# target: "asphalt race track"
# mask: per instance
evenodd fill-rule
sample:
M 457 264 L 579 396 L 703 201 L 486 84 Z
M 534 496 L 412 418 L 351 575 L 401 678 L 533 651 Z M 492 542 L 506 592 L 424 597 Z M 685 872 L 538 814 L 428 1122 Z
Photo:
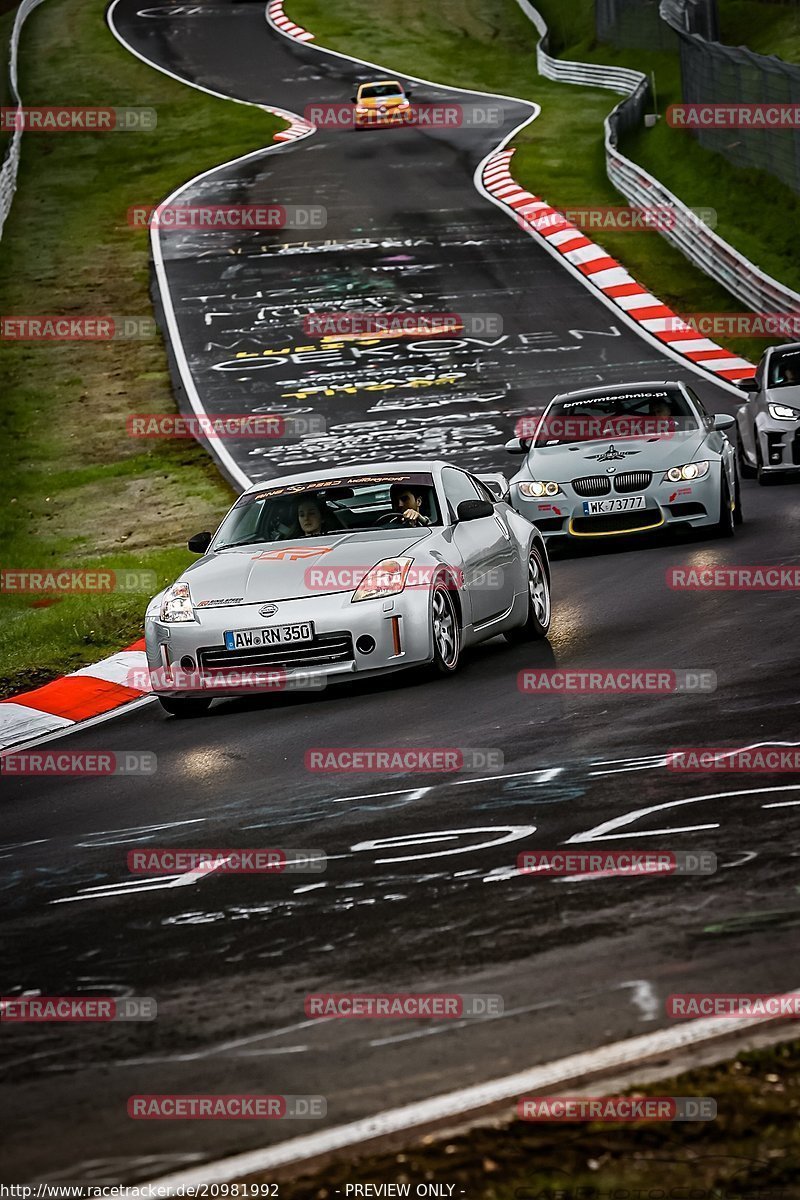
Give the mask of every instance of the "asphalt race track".
M 800 528 L 796 483 L 760 487 L 743 482 L 745 524 L 729 542 L 690 537 L 613 545 L 559 556 L 552 563 L 555 613 L 549 643 L 519 649 L 497 639 L 472 653 L 455 679 L 433 682 L 419 676 L 308 693 L 218 703 L 199 721 L 175 721 L 153 704 L 48 745 L 156 753 L 159 767 L 153 778 L 23 779 L 7 782 L 4 810 L 5 995 L 107 993 L 156 997 L 156 1022 L 7 1026 L 2 1083 L 6 1179 L 129 1182 L 315 1130 L 320 1122 L 135 1122 L 125 1112 L 131 1093 L 312 1093 L 326 1096 L 330 1125 L 667 1025 L 663 1000 L 674 991 L 777 992 L 798 986 L 797 775 L 678 775 L 662 765 L 669 748 L 797 741 L 797 606 L 793 592 L 680 592 L 666 585 L 670 566 L 797 563 Z M 734 395 L 669 359 L 628 327 L 473 187 L 475 167 L 531 110 L 505 99 L 502 125 L 489 129 L 327 131 L 214 172 L 180 198 L 325 206 L 328 224 L 314 233 L 163 235 L 165 263 L 181 338 L 198 392 L 209 414 L 306 409 L 327 421 L 327 436 L 301 445 L 233 443 L 236 465 L 254 480 L 305 467 L 413 454 L 447 457 L 473 469 L 516 469 L 501 447 L 518 418 L 560 391 L 600 381 L 689 377 L 711 410 L 733 412 Z M 236 97 L 293 110 L 321 101 L 347 101 L 366 69 L 286 40 L 267 27 L 261 5 L 192 5 L 193 16 L 140 16 L 133 0 L 122 0 L 113 14 L 119 34 L 144 57 L 193 83 Z M 383 343 L 365 354 L 309 359 L 302 315 L 347 292 L 375 305 L 501 314 L 504 334 L 472 341 Z M 523 877 L 513 871 L 518 852 L 568 844 L 714 852 L 719 868 L 712 876 L 566 880 Z M 317 848 L 331 858 L 323 877 L 207 875 L 198 879 L 137 880 L 126 870 L 127 851 L 141 846 Z M 308 1021 L 303 1004 L 308 991 L 490 992 L 504 997 L 503 1017 L 442 1022 Z M 663 667 L 717 672 L 716 692 L 646 697 L 531 695 L 517 689 L 522 667 Z M 303 766 L 309 748 L 351 746 L 490 747 L 503 753 L 504 766 L 467 775 L 314 774 Z M 418 84 L 417 99 L 447 98 L 448 90 Z M 280 363 L 242 368 L 238 351 Z M 376 378 L 395 387 L 368 392 Z

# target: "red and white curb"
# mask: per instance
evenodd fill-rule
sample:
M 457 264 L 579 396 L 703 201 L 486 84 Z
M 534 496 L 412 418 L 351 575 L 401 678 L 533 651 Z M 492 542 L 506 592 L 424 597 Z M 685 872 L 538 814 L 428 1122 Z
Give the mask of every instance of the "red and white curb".
M 144 640 L 141 639 L 114 655 L 36 689 L 0 702 L 0 750 L 17 744 L 70 728 L 75 725 L 103 715 L 132 702 L 149 696 L 149 691 L 131 685 L 132 681 L 144 681 L 148 677 Z
M 547 202 L 527 191 L 514 180 L 509 169 L 514 149 L 501 151 L 489 157 L 483 169 L 482 182 L 485 190 L 510 211 L 520 225 L 540 237 L 585 277 L 586 282 L 593 286 L 646 332 L 691 363 L 730 383 L 755 374 L 755 367 L 745 359 L 738 357 L 682 322 L 678 315 L 634 279 L 624 267 Z
M 283 7 L 283 0 L 272 0 L 267 9 L 270 20 L 284 33 L 298 41 L 305 42 L 313 40 L 315 35 L 296 24 L 286 17 Z

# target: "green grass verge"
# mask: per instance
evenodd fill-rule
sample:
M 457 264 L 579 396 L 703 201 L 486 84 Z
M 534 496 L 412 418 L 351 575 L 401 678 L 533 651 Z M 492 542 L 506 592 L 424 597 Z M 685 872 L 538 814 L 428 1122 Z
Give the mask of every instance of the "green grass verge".
M 800 1196 L 800 1128 L 795 1115 L 800 1104 L 800 1041 L 741 1055 L 729 1062 L 637 1088 L 635 1095 L 711 1097 L 716 1100 L 718 1116 L 712 1121 L 688 1123 L 572 1123 L 552 1126 L 515 1121 L 500 1128 L 480 1128 L 459 1136 L 426 1138 L 400 1153 L 365 1157 L 280 1184 L 282 1200 L 326 1200 L 345 1195 L 345 1185 L 389 1182 L 411 1185 L 409 1195 L 415 1195 L 417 1183 L 454 1184 L 452 1195 L 477 1200 L 650 1200 L 792 1200 Z M 591 1094 L 602 1095 L 605 1089 L 597 1084 Z
M 755 52 L 766 55 L 775 55 L 787 62 L 800 63 L 800 15 L 795 4 L 787 3 L 769 3 L 764 0 L 718 0 L 720 24 L 720 40 L 723 44 L 735 46 L 745 45 Z
M 150 132 L 25 134 L 18 190 L 3 236 L 0 269 L 0 313 L 150 316 L 148 235 L 126 226 L 128 206 L 158 200 L 202 170 L 269 143 L 282 122 L 258 110 L 208 97 L 147 67 L 118 44 L 104 23 L 104 0 L 49 0 L 25 22 L 21 52 L 21 88 L 25 104 L 152 106 L 157 110 L 158 128 Z M 185 547 L 186 534 L 214 526 L 233 496 L 205 451 L 193 441 L 131 440 L 124 422 L 130 412 L 167 412 L 175 409 L 163 342 L 157 338 L 113 343 L 4 342 L 0 493 L 2 568 L 104 567 L 154 570 L 160 588 L 193 559 Z M 49 603 L 36 596 L 0 595 L 0 695 L 9 695 L 107 655 L 140 636 L 147 594 L 71 596 Z
M 427 0 L 404 0 L 402 22 L 391 6 L 377 6 L 369 0 L 287 0 L 288 15 L 315 33 L 320 44 L 443 83 L 505 93 L 540 102 L 542 115 L 515 138 L 514 173 L 519 182 L 557 207 L 618 205 L 624 202 L 606 177 L 602 131 L 603 118 L 617 100 L 607 92 L 554 83 L 537 75 L 535 59 L 535 31 L 514 0 L 444 0 L 432 6 Z M 719 233 L 771 274 L 800 289 L 792 229 L 800 216 L 800 199 L 772 178 L 734 168 L 695 144 L 688 135 L 663 123 L 628 140 L 623 149 L 664 182 L 688 205 L 717 209 Z M 596 239 L 652 291 L 679 312 L 739 312 L 743 306 L 654 232 L 604 232 Z M 555 46 L 563 48 L 564 56 L 655 71 L 660 105 L 679 99 L 678 56 L 659 52 L 617 50 L 595 43 L 591 0 L 540 0 L 538 7 L 553 28 Z M 724 345 L 754 361 L 769 342 L 764 339 L 726 338 Z

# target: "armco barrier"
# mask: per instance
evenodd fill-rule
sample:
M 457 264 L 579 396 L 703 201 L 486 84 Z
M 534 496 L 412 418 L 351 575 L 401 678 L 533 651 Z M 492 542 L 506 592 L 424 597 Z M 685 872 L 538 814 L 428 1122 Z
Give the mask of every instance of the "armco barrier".
M 540 37 L 537 49 L 537 66 L 540 74 L 552 80 L 584 86 L 605 88 L 625 96 L 605 119 L 604 128 L 607 177 L 633 207 L 641 209 L 657 206 L 669 206 L 685 216 L 687 220 L 677 220 L 671 228 L 659 229 L 660 235 L 681 251 L 688 259 L 754 311 L 787 313 L 800 311 L 800 295 L 765 273 L 709 228 L 701 224 L 684 203 L 648 172 L 623 155 L 618 148 L 619 135 L 643 121 L 649 93 L 648 79 L 643 73 L 631 69 L 564 61 L 551 57 L 547 51 L 547 25 L 530 0 L 517 0 L 520 7 L 533 23 Z
M 0 169 L 0 238 L 15 194 L 21 147 L 22 129 L 20 124 L 14 131 Z M 22 0 L 17 11 L 10 42 L 9 73 L 9 85 L 10 97 L 19 112 L 22 103 L 18 87 L 18 48 L 22 26 L 29 15 L 44 0 Z

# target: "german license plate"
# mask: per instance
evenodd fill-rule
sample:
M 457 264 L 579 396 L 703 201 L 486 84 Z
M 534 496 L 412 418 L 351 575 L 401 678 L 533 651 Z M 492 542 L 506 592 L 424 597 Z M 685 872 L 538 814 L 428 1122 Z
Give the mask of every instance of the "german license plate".
M 231 631 L 224 631 L 225 649 L 232 650 L 306 643 L 312 641 L 314 636 L 313 622 L 305 622 L 300 624 L 274 626 Z
M 645 508 L 645 496 L 636 496 L 634 497 L 625 497 L 587 501 L 582 502 L 584 515 L 608 514 Z

